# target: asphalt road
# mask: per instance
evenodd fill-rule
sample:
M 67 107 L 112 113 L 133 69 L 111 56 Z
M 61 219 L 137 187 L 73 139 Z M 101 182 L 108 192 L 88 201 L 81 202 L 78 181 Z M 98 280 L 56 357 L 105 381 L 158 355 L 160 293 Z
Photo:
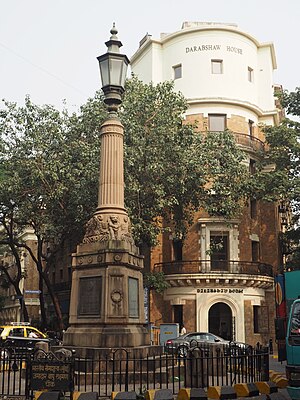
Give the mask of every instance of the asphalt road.
M 281 373 L 285 374 L 285 370 L 286 362 L 279 362 L 277 356 L 275 355 L 270 355 L 269 361 L 270 363 L 270 368 L 268 369 L 278 372 L 283 372 Z

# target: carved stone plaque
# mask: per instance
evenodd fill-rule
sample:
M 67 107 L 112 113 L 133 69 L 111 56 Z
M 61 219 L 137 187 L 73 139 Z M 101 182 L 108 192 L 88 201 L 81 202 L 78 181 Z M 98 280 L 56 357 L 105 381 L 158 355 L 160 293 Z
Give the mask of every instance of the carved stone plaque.
M 78 311 L 78 315 L 100 315 L 101 309 L 101 304 L 102 282 L 102 277 L 83 277 L 85 278 L 80 278 L 79 283 L 79 294 Z
M 129 317 L 138 318 L 139 316 L 139 298 L 138 283 L 138 279 L 133 278 L 129 277 L 128 286 L 128 299 L 129 313 Z

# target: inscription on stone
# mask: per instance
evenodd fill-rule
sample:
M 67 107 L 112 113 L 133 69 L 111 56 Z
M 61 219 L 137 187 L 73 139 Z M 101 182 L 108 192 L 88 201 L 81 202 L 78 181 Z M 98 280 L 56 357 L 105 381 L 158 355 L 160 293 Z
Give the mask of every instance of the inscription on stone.
M 102 282 L 102 277 L 88 277 L 80 278 L 79 283 L 79 294 L 78 311 L 78 315 L 100 315 L 101 309 L 101 304 Z
M 138 279 L 133 278 L 129 277 L 128 285 L 129 313 L 129 317 L 139 317 L 139 302 Z

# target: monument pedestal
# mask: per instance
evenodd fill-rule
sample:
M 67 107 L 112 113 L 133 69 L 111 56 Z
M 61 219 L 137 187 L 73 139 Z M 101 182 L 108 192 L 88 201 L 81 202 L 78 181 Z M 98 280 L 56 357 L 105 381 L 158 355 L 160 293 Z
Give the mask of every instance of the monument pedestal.
M 143 257 L 139 255 L 137 247 L 131 242 L 120 240 L 110 240 L 87 243 L 82 243 L 77 246 L 77 251 L 73 256 L 73 267 L 72 286 L 70 306 L 70 326 L 64 334 L 64 345 L 82 347 L 132 347 L 150 345 L 150 335 L 145 325 L 143 289 L 143 279 L 141 271 L 143 267 Z

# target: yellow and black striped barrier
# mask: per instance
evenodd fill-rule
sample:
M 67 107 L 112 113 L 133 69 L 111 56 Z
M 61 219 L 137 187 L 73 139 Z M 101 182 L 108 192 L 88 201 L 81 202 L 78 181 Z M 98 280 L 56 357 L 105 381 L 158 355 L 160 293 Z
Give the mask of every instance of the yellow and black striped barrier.
M 271 370 L 270 370 L 269 374 L 270 376 L 270 380 L 275 383 L 278 388 L 286 388 L 288 384 L 288 381 L 285 375 L 285 374 Z
M 99 397 L 98 392 L 86 392 L 74 391 L 73 394 L 73 400 L 98 400 Z
M 111 400 L 135 400 L 137 399 L 137 395 L 135 391 L 127 391 L 122 392 L 112 392 L 111 395 Z
M 208 386 L 207 394 L 208 398 L 213 399 L 217 399 L 222 400 L 235 399 L 237 398 L 237 394 L 235 390 L 232 386 L 210 386 L 209 388 Z
M 207 400 L 207 394 L 204 389 L 200 388 L 184 388 L 180 389 L 177 396 L 177 400 Z
M 145 394 L 145 400 L 173 400 L 173 394 L 171 389 L 149 389 L 151 390 L 147 390 Z
M 58 391 L 35 391 L 34 394 L 34 400 L 59 400 L 61 393 Z
M 274 382 L 270 381 L 260 381 L 255 383 L 258 389 L 261 394 L 267 394 L 267 395 L 278 392 L 278 388 Z
M 255 383 L 239 383 L 234 385 L 234 388 L 236 392 L 238 397 L 250 397 L 257 396 L 259 395 L 259 391 Z

